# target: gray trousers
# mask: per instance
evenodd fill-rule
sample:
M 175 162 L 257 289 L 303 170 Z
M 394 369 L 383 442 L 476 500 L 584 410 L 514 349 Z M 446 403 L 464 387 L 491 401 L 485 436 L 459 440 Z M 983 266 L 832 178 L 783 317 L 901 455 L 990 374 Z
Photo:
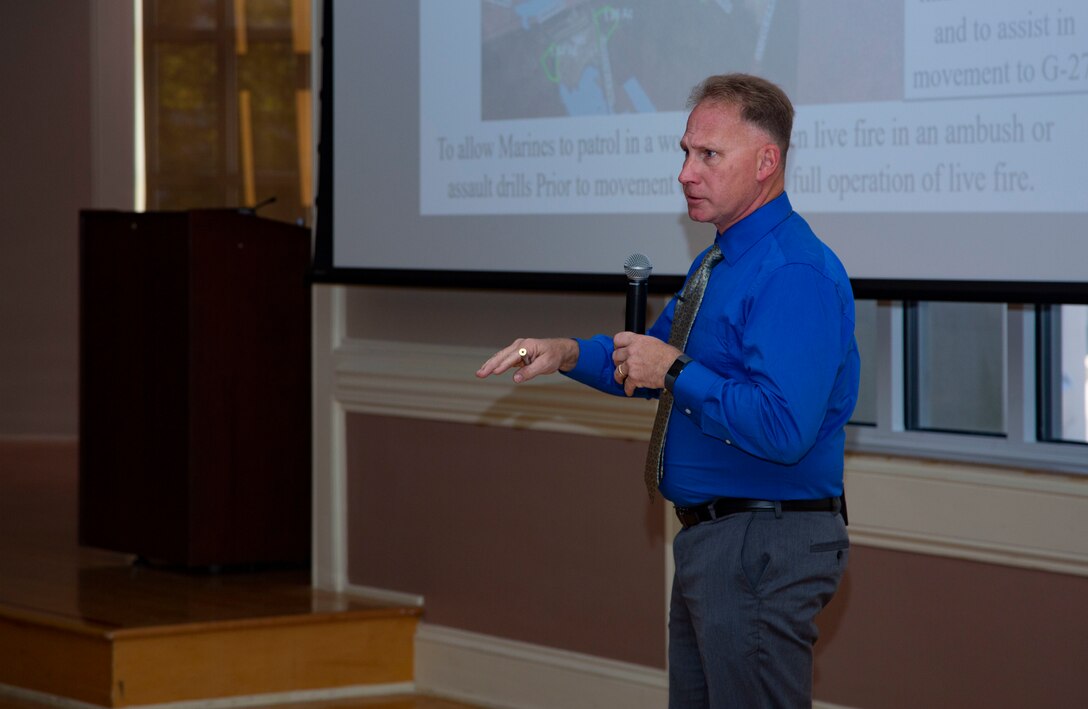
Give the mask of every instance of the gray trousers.
M 829 512 L 759 510 L 734 514 L 681 530 L 673 542 L 676 573 L 673 581 L 669 626 L 669 709 L 756 709 L 766 707 L 810 707 L 812 702 L 813 648 L 818 632 L 814 619 L 835 593 L 848 561 L 849 541 L 841 515 Z

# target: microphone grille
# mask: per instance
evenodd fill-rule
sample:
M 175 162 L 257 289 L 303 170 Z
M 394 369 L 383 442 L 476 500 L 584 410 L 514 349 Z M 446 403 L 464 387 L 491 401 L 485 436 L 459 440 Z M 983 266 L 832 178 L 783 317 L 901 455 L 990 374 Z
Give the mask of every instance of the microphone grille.
M 629 256 L 624 263 L 624 270 L 627 278 L 633 281 L 640 281 L 648 279 L 652 271 L 652 265 L 649 259 L 645 255 L 636 253 Z

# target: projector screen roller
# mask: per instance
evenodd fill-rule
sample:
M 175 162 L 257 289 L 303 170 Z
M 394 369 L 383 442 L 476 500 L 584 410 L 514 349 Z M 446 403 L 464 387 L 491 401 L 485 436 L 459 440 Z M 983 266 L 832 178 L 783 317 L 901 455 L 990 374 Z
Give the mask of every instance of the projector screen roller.
M 922 295 L 1083 302 L 1088 259 L 1088 4 L 1056 0 L 582 0 L 325 0 L 321 143 L 315 279 L 324 281 L 580 288 L 610 287 L 622 278 L 622 263 L 633 252 L 650 258 L 657 290 L 676 287 L 694 257 L 714 236 L 713 226 L 689 222 L 678 177 L 683 157 L 680 146 L 692 87 L 711 73 L 756 73 L 782 85 L 795 104 L 796 116 L 786 168 L 786 189 L 795 208 L 841 257 L 862 296 Z

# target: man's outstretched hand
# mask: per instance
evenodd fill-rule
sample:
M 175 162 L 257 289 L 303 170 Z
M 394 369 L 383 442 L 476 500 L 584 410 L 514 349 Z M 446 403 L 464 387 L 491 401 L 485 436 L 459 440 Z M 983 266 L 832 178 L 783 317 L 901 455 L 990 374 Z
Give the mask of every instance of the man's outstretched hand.
M 478 379 L 501 374 L 511 369 L 515 369 L 513 380 L 518 383 L 526 382 L 540 375 L 552 374 L 557 371 L 569 371 L 576 366 L 579 354 L 579 346 L 576 340 L 565 338 L 535 339 L 531 338 L 518 338 L 508 346 L 497 352 L 484 363 L 476 372 Z

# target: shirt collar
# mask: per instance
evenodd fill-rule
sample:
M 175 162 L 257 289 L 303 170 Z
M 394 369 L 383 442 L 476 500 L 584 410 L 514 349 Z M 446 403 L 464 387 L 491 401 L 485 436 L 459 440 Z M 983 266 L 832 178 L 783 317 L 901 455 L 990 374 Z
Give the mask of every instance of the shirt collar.
M 793 208 L 784 190 L 780 195 L 758 209 L 754 212 L 716 236 L 715 240 L 722 252 L 725 260 L 731 265 L 735 264 L 746 252 L 792 213 Z

